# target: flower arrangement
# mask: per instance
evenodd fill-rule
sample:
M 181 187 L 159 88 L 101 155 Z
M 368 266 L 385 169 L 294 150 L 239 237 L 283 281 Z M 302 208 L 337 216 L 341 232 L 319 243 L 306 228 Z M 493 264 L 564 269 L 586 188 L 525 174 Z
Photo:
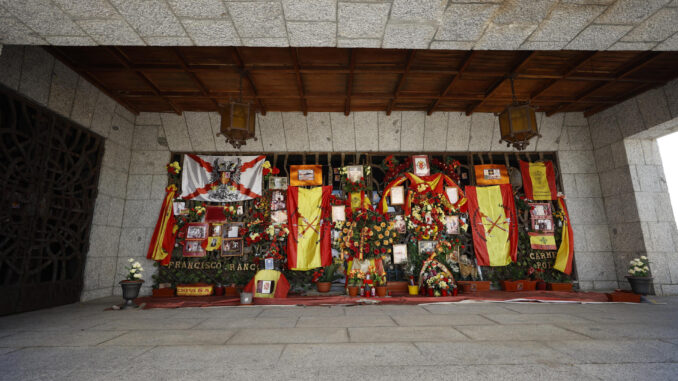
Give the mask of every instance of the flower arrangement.
M 650 277 L 649 261 L 646 256 L 642 256 L 631 260 L 629 264 L 629 268 L 628 272 L 630 276 L 635 277 Z
M 144 270 L 142 266 L 139 262 L 134 260 L 133 258 L 129 258 L 128 261 L 129 264 L 126 268 L 126 276 L 125 280 L 130 281 L 143 281 L 142 277 L 143 277 L 142 273 Z
M 460 167 L 460 162 L 449 158 L 447 162 L 443 162 L 435 158 L 431 158 L 431 166 L 432 172 L 439 172 L 445 174 L 456 182 L 460 181 L 459 180 L 459 176 L 456 172 L 456 168 Z
M 355 213 L 347 214 L 347 220 L 344 224 L 341 231 L 341 236 L 340 249 L 343 255 L 350 258 L 369 259 L 381 257 L 391 253 L 393 242 L 397 235 L 392 222 L 385 216 L 373 211 L 366 209 L 358 209 Z
M 378 273 L 373 267 L 373 273 L 372 271 L 371 277 L 373 280 L 375 286 L 377 287 L 381 286 L 385 286 L 387 282 L 386 272 L 384 272 Z
M 269 161 L 265 161 L 262 166 L 263 170 L 262 169 L 262 174 L 266 180 L 267 179 L 272 175 L 277 175 L 281 172 L 280 171 L 279 169 L 275 167 L 271 167 L 271 163 Z
M 359 270 L 355 269 L 349 272 L 348 277 L 348 286 L 353 287 L 359 287 L 362 283 L 365 278 L 365 274 Z
M 236 218 L 237 216 L 237 207 L 233 205 L 227 205 L 223 207 L 223 211 L 224 215 L 228 220 L 232 220 Z
M 168 173 L 168 174 L 172 180 L 178 180 L 181 171 L 181 167 L 178 162 L 179 161 L 176 161 L 169 163 L 166 165 L 166 169 Z
M 347 193 L 363 191 L 372 189 L 371 185 L 367 183 L 367 179 L 371 173 L 371 168 L 369 165 L 362 166 L 363 172 L 363 178 L 356 182 L 351 181 L 347 176 L 348 171 L 347 167 L 343 167 L 339 168 L 339 175 L 341 176 L 342 190 Z
M 314 271 L 311 280 L 313 283 L 324 282 L 332 282 L 340 277 L 336 272 L 339 266 L 339 263 L 333 263 L 327 266 L 319 268 Z
M 409 215 L 405 216 L 405 220 L 409 231 L 413 232 L 413 238 L 420 240 L 435 240 L 439 239 L 440 234 L 445 231 L 446 215 L 451 215 L 456 211 L 444 195 L 433 192 L 429 185 L 422 183 L 416 189 L 412 198 L 412 207 Z
M 434 259 L 433 260 L 433 255 L 425 261 L 420 274 L 420 287 L 423 285 L 433 292 L 433 296 L 437 296 L 446 295 L 448 290 L 451 288 L 456 288 L 453 275 L 450 272 L 442 263 Z
M 409 171 L 412 165 L 412 161 L 411 157 L 408 157 L 401 163 L 391 155 L 388 155 L 384 160 L 381 165 L 382 168 L 385 172 L 384 183 L 387 184 L 404 174 L 404 173 Z

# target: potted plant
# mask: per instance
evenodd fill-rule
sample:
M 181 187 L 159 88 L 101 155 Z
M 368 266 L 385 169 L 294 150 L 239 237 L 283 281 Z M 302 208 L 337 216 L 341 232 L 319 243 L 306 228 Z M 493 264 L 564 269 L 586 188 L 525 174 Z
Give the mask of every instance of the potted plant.
M 459 270 L 459 279 L 456 284 L 461 287 L 464 293 L 471 293 L 481 291 L 490 291 L 491 282 L 480 280 L 480 275 L 477 267 L 469 256 L 465 254 L 460 255 L 458 264 Z
M 544 269 L 539 268 L 535 268 L 531 266 L 528 269 L 528 274 L 532 279 L 532 280 L 536 281 L 536 290 L 546 290 L 547 288 L 547 284 L 545 280 L 543 279 L 544 275 Z
M 132 302 L 139 296 L 139 292 L 142 284 L 144 282 L 142 272 L 144 271 L 140 263 L 132 258 L 127 260 L 129 264 L 126 268 L 126 278 L 118 283 L 122 286 L 122 296 L 125 301 L 120 308 L 123 309 L 130 307 L 137 308 L 138 306 Z
M 570 292 L 572 291 L 572 283 L 571 283 L 568 275 L 556 270 L 552 269 L 550 273 L 547 285 L 547 289 L 551 291 Z
M 499 283 L 504 291 L 527 291 L 536 289 L 536 281 L 531 281 L 527 279 L 527 271 L 524 263 L 519 261 L 511 263 L 504 268 L 504 279 Z
M 354 297 L 358 295 L 359 289 L 363 279 L 365 275 L 359 270 L 355 269 L 350 271 L 348 277 L 348 285 L 347 287 L 349 296 Z
M 340 276 L 336 272 L 339 264 L 333 263 L 325 267 L 315 270 L 313 274 L 312 281 L 316 283 L 316 285 L 318 292 L 325 293 L 330 291 L 331 285 L 332 282 Z
M 387 288 L 386 284 L 387 282 L 386 278 L 386 274 L 387 273 L 383 272 L 380 274 L 375 271 L 372 273 L 372 277 L 376 291 L 376 296 L 383 297 L 387 296 Z
M 641 256 L 630 261 L 628 273 L 631 275 L 625 276 L 630 284 L 632 291 L 637 294 L 644 295 L 651 293 L 651 290 L 653 277 L 650 276 L 649 262 L 647 256 Z

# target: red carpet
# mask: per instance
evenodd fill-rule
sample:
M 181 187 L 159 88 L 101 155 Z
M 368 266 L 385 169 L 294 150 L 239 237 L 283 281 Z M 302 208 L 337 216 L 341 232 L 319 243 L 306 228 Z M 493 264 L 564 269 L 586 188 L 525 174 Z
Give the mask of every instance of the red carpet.
M 537 302 L 542 301 L 589 302 L 608 302 L 606 294 L 593 292 L 570 292 L 536 291 L 509 292 L 499 291 L 487 291 L 461 295 L 454 297 L 430 297 L 401 295 L 379 298 L 366 298 L 343 296 L 310 297 L 293 295 L 287 298 L 257 299 L 253 300 L 255 305 L 292 305 L 307 306 L 367 304 L 371 303 L 413 305 L 430 303 L 451 302 L 458 302 L 466 300 L 487 301 L 505 301 L 518 299 Z M 225 306 L 240 306 L 240 298 L 217 296 L 206 296 L 204 297 L 145 297 L 136 299 L 135 303 L 140 304 L 145 303 L 144 309 L 157 308 L 208 307 Z

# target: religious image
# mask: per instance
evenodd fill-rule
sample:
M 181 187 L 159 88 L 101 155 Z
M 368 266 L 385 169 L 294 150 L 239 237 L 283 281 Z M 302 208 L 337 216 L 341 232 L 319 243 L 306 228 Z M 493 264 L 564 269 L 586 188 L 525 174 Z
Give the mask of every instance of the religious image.
M 271 201 L 271 210 L 273 211 L 284 210 L 286 209 L 286 205 L 285 200 L 286 197 L 284 192 L 279 190 L 277 190 L 272 192 Z
M 449 235 L 459 234 L 459 216 L 455 215 L 448 215 L 450 216 L 445 216 L 445 226 L 446 230 L 445 233 Z
M 405 234 L 406 232 L 406 223 L 403 215 L 396 215 L 394 218 L 394 228 L 397 232 L 399 234 Z
M 420 176 L 426 176 L 430 175 L 430 169 L 429 165 L 428 156 L 422 155 L 416 155 L 412 157 L 413 167 L 413 171 L 415 175 Z

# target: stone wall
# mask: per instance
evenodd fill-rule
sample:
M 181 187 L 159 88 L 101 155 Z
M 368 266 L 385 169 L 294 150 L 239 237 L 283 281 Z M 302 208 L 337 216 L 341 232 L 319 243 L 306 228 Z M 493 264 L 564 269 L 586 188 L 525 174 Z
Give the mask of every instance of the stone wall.
M 134 115 L 120 106 L 89 83 L 39 47 L 9 46 L 5 45 L 0 56 L 0 83 L 21 93 L 25 96 L 89 129 L 105 138 L 105 152 L 99 182 L 98 192 L 85 268 L 85 280 L 82 299 L 86 300 L 111 295 L 118 261 L 118 248 L 123 218 L 132 136 L 134 129 Z
M 624 280 L 630 259 L 643 255 L 649 257 L 651 271 L 654 278 L 654 286 L 656 294 L 678 294 L 678 236 L 656 138 L 678 130 L 678 79 L 661 88 L 649 91 L 593 116 L 589 120 L 593 144 L 604 197 L 617 276 L 622 287 L 629 288 Z
M 220 118 L 217 113 L 186 112 L 181 116 L 171 114 L 141 113 L 136 120 L 123 233 L 124 241 L 135 242 L 134 246 L 121 246 L 121 257 L 142 257 L 148 245 L 163 192 L 164 165 L 168 160 L 170 152 L 278 152 L 331 151 L 366 152 L 387 151 L 426 152 L 506 151 L 506 146 L 499 143 L 499 131 L 496 117 L 491 114 L 478 113 L 468 117 L 461 113 L 442 112 L 427 116 L 425 112 L 393 112 L 389 117 L 383 112 L 356 112 L 346 116 L 342 113 L 320 113 L 270 112 L 265 116 L 258 115 L 256 135 L 258 141 L 251 141 L 239 150 L 235 150 L 217 136 Z M 528 148 L 529 151 L 558 151 L 560 167 L 575 232 L 575 259 L 581 287 L 585 289 L 608 289 L 618 287 L 600 184 L 587 122 L 581 113 L 557 114 L 550 118 L 540 113 L 538 119 L 542 137 L 534 140 Z M 137 194 L 142 194 L 138 200 L 130 200 Z

